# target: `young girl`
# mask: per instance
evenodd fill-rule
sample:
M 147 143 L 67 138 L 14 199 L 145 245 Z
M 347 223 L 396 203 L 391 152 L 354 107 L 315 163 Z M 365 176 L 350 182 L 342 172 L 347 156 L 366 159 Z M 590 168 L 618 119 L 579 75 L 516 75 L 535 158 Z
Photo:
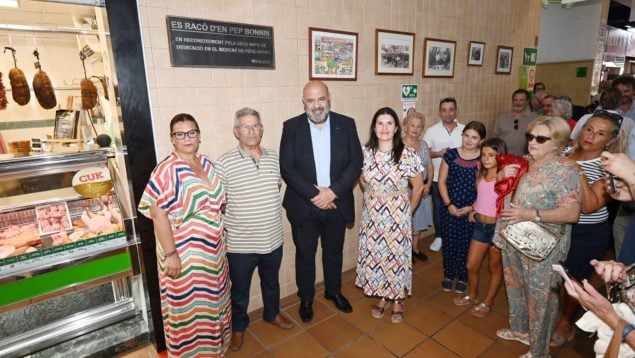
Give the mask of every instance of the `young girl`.
M 506 144 L 498 138 L 492 138 L 483 142 L 481 149 L 481 164 L 476 177 L 477 198 L 469 215 L 469 221 L 475 223 L 469 250 L 467 263 L 469 290 L 468 294 L 453 300 L 456 306 L 475 305 L 471 311 L 472 315 L 481 318 L 489 314 L 495 297 L 502 281 L 502 259 L 500 249 L 491 243 L 494 235 L 497 217 L 496 212 L 496 203 L 497 195 L 494 189 L 498 168 L 496 158 L 498 154 L 506 154 Z M 490 282 L 487 294 L 483 302 L 478 303 L 479 271 L 485 256 L 489 250 L 489 262 Z
M 468 276 L 466 266 L 469 246 L 472 235 L 473 223 L 469 222 L 468 215 L 476 198 L 476 188 L 474 184 L 474 179 L 478 170 L 481 144 L 486 135 L 486 128 L 481 122 L 472 121 L 466 125 L 463 131 L 461 147 L 447 150 L 440 167 L 438 184 L 439 194 L 444 205 L 441 209 L 441 228 L 443 240 L 443 257 L 444 279 L 441 285 L 443 290 L 448 292 L 453 290 L 457 293 L 464 294 L 466 290 Z

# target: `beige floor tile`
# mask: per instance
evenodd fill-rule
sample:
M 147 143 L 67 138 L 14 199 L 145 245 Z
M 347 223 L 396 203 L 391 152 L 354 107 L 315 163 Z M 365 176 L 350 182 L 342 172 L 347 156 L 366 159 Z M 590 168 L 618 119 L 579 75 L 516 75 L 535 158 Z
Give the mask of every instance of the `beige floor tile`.
M 428 305 L 424 302 L 416 305 L 406 307 L 407 309 L 404 319 L 407 323 L 429 336 L 434 334 L 452 321 L 452 317 L 441 311 Z
M 315 337 L 320 344 L 326 348 L 329 352 L 333 352 L 344 346 L 350 342 L 361 336 L 362 332 L 360 331 L 351 324 L 341 317 L 341 315 L 336 315 L 310 328 L 309 333 Z
M 428 357 L 433 358 L 450 358 L 459 357 L 454 353 L 450 351 L 432 339 L 427 339 L 406 355 L 405 354 L 405 358 L 424 358 Z
M 347 321 L 363 332 L 367 332 L 381 324 L 383 320 L 388 320 L 389 310 L 387 310 L 385 316 L 381 319 L 376 319 L 371 316 L 371 311 L 370 307 L 378 301 L 376 298 L 365 298 L 353 304 L 353 312 L 348 314 L 342 314 L 341 316 Z
M 313 306 L 314 315 L 313 320 L 307 323 L 302 322 L 298 312 L 299 306 L 299 302 L 296 304 L 285 308 L 285 313 L 301 326 L 303 328 L 310 327 L 336 314 L 338 314 L 333 305 L 329 300 L 327 305 L 322 299 L 314 299 L 312 308 Z
M 434 340 L 445 346 L 447 348 L 463 357 L 476 357 L 487 349 L 493 342 L 493 340 L 464 324 L 458 321 L 454 321 L 433 336 Z
M 249 327 L 245 333 L 243 346 L 238 352 L 234 352 L 228 349 L 227 356 L 229 358 L 234 358 L 251 357 L 259 353 L 264 351 L 265 348 L 260 344 L 254 335 L 250 331 Z
M 351 343 L 334 354 L 334 357 L 343 358 L 357 358 L 361 357 L 366 358 L 394 358 L 394 355 L 387 350 L 376 341 L 368 337 L 361 337 L 361 338 Z
M 263 347 L 268 348 L 299 333 L 301 329 L 298 325 L 294 325 L 292 329 L 288 330 L 284 330 L 273 326 L 269 323 L 268 323 L 261 320 L 256 322 L 251 323 L 248 330 L 258 341 Z
M 408 324 L 395 324 L 388 321 L 370 332 L 370 336 L 381 343 L 386 348 L 394 354 L 398 356 L 402 356 L 407 353 L 426 339 L 428 337 Z
M 322 346 L 318 342 L 314 337 L 304 332 L 303 332 L 275 346 L 270 348 L 270 352 L 276 357 L 301 357 L 305 358 L 314 357 L 324 357 L 328 355 L 327 350 Z

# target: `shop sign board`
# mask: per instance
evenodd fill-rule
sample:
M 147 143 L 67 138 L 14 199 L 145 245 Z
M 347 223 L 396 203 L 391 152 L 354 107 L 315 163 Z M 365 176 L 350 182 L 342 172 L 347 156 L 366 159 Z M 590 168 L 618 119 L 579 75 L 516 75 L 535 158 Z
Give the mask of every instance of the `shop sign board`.
M 211 20 L 166 16 L 171 63 L 173 66 L 184 67 L 212 67 L 235 68 L 275 69 L 274 36 L 273 27 L 239 23 L 222 22 Z
M 536 66 L 520 66 L 519 77 L 519 88 L 522 88 L 532 92 L 535 84 L 536 74 Z

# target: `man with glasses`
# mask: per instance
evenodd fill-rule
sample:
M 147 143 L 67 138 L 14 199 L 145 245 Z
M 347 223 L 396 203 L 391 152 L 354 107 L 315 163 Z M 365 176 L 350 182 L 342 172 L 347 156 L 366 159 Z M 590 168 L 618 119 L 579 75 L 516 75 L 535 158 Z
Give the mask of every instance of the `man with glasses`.
M 528 125 L 533 119 L 537 117 L 537 113 L 531 112 L 528 108 L 529 92 L 523 89 L 519 89 L 513 92 L 512 99 L 512 111 L 501 114 L 495 121 L 493 136 L 504 141 L 507 146 L 508 152 L 517 155 L 522 155 L 527 153 L 527 142 L 525 138 L 525 134 Z
M 441 226 L 440 219 L 440 208 L 442 203 L 438 189 L 438 181 L 439 171 L 444 154 L 449 149 L 460 147 L 462 143 L 463 130 L 465 126 L 457 121 L 458 112 L 457 101 L 452 97 L 448 97 L 441 100 L 439 106 L 439 116 L 441 120 L 437 123 L 431 126 L 425 131 L 423 139 L 429 147 L 434 170 L 433 180 L 431 189 L 433 206 L 433 222 L 437 235 L 430 246 L 430 250 L 435 251 L 441 250 L 442 246 L 442 237 L 439 236 Z
M 355 123 L 352 118 L 330 111 L 331 103 L 328 87 L 322 81 L 310 81 L 304 86 L 302 100 L 305 112 L 284 122 L 280 148 L 281 174 L 287 185 L 283 202 L 292 230 L 293 241 L 296 247 L 295 264 L 296 282 L 300 299 L 299 316 L 304 323 L 313 320 L 312 306 L 315 293 L 315 257 L 319 239 L 322 247 L 322 261 L 325 289 L 324 298 L 333 301 L 337 309 L 346 313 L 353 312 L 350 303 L 341 293 L 341 276 L 344 240 L 346 227 L 353 227 L 355 216 L 353 190 L 361 173 L 363 157 Z
M 225 225 L 230 276 L 231 280 L 232 322 L 233 333 L 230 346 L 231 351 L 238 351 L 243 345 L 244 333 L 249 323 L 247 311 L 249 302 L 251 281 L 254 270 L 258 268 L 262 298 L 264 307 L 263 320 L 281 329 L 292 329 L 292 324 L 280 311 L 279 305 L 280 299 L 279 273 L 283 251 L 283 234 L 281 206 L 279 158 L 276 152 L 259 146 L 264 132 L 260 115 L 255 109 L 243 108 L 236 112 L 234 123 L 234 135 L 238 140 L 238 146 L 218 158 L 217 169 L 224 182 L 228 200 L 224 221 Z

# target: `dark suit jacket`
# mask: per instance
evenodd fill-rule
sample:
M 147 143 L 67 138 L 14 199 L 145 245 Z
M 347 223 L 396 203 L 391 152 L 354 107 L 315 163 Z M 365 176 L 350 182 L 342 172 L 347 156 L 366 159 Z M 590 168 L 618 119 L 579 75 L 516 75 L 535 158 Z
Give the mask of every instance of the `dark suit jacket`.
M 310 130 L 307 115 L 305 113 L 284 122 L 280 148 L 280 161 L 281 175 L 287 185 L 282 206 L 286 209 L 287 217 L 292 225 L 301 225 L 307 218 L 313 205 L 310 200 L 320 192 L 313 185 L 317 185 L 316 172 Z M 352 190 L 361 173 L 363 158 L 361 147 L 354 120 L 346 116 L 330 112 L 331 149 L 330 176 L 331 183 L 330 188 L 337 196 L 335 204 L 348 225 L 353 224 L 355 219 L 354 202 Z

